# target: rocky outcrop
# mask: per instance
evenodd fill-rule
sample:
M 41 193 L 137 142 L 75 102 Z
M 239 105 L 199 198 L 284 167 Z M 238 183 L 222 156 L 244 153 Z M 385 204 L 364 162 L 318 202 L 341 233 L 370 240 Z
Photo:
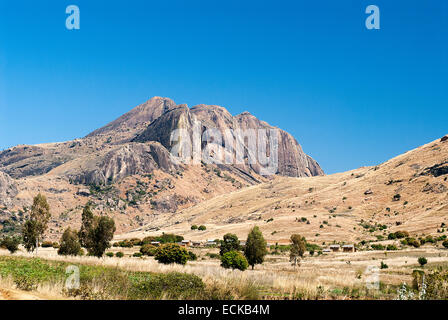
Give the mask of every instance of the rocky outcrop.
M 17 187 L 15 181 L 7 174 L 1 171 L 0 172 L 0 204 L 4 205 L 8 205 L 11 201 L 11 199 L 15 197 L 18 193 Z
M 47 149 L 36 146 L 18 146 L 6 150 L 0 153 L 0 165 L 1 169 L 13 178 L 20 178 L 28 176 L 33 176 L 42 175 L 72 158 L 66 154 L 55 154 L 52 149 Z
M 159 143 L 155 142 L 151 142 L 146 144 L 142 144 L 130 143 L 109 152 L 101 159 L 99 164 L 90 170 L 81 170 L 81 172 L 72 173 L 68 173 L 69 179 L 76 184 L 95 185 L 106 184 L 110 184 L 128 176 L 138 174 L 144 174 L 149 173 L 156 169 L 160 169 L 169 172 L 175 170 L 176 166 L 170 159 L 170 155 L 166 149 Z

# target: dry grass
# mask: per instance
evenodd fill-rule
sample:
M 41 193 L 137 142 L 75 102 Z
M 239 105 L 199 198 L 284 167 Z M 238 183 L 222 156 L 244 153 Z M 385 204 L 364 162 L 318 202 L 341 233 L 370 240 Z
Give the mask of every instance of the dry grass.
M 262 297 L 272 299 L 296 298 L 309 299 L 335 298 L 339 299 L 391 297 L 387 294 L 376 292 L 367 292 L 366 287 L 365 271 L 368 266 L 380 266 L 381 261 L 387 264 L 390 268 L 380 270 L 380 281 L 386 286 L 394 288 L 405 282 L 409 284 L 412 280 L 412 270 L 418 267 L 417 258 L 421 256 L 426 256 L 429 262 L 427 269 L 437 265 L 448 265 L 447 250 L 427 247 L 419 249 L 410 249 L 384 253 L 376 251 L 365 251 L 353 253 L 334 253 L 317 257 L 306 257 L 295 270 L 289 263 L 287 255 L 268 256 L 264 264 L 256 266 L 255 270 L 240 271 L 224 269 L 219 265 L 219 261 L 206 258 L 201 253 L 198 261 L 190 262 L 186 265 L 166 265 L 160 264 L 151 257 L 141 258 L 126 257 L 118 258 L 72 257 L 58 256 L 55 249 L 50 248 L 40 249 L 38 256 L 45 259 L 80 264 L 108 266 L 130 271 L 152 272 L 159 273 L 180 272 L 198 275 L 210 289 L 219 288 L 220 297 L 231 296 L 235 298 Z M 39 288 L 39 292 L 50 294 L 60 292 L 59 288 Z M 28 257 L 34 257 L 35 255 L 20 251 L 14 255 Z M 6 251 L 0 249 L 0 254 L 5 255 Z

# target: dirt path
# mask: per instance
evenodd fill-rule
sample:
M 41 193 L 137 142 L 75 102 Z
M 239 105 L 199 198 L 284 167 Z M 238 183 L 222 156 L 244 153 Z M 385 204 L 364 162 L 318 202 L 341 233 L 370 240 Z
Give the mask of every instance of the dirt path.
M 0 300 L 45 300 L 50 298 L 44 297 L 36 293 L 21 291 L 22 290 L 11 289 L 1 288 L 0 286 Z

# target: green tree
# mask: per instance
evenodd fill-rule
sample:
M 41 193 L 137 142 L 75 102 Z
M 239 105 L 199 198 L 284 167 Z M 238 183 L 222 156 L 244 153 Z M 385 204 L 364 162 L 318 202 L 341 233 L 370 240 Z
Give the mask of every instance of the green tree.
M 34 251 L 38 242 L 37 239 L 38 239 L 36 221 L 30 220 L 26 220 L 22 228 L 22 234 L 23 244 L 27 251 L 30 252 Z
M 220 254 L 221 256 L 230 251 L 239 251 L 240 249 L 240 242 L 238 238 L 235 234 L 228 233 L 224 235 L 223 240 L 220 241 Z
M 1 242 L 0 243 L 0 247 L 2 247 L 6 249 L 12 254 L 18 251 L 18 247 L 20 243 L 20 238 L 16 236 L 17 237 L 12 237 L 8 236 L 4 238 L 3 238 Z
M 264 258 L 267 253 L 266 242 L 258 226 L 255 226 L 250 232 L 247 239 L 246 244 L 244 251 L 245 256 L 250 266 L 254 269 L 255 264 L 261 264 L 264 260 Z
M 300 260 L 303 256 L 306 250 L 306 239 L 303 237 L 297 234 L 293 234 L 290 238 L 291 243 L 290 252 L 290 261 L 291 263 L 295 268 L 298 264 L 300 267 Z
M 202 231 L 206 230 L 206 226 L 204 225 L 200 225 L 198 228 L 198 230 Z
M 60 246 L 58 250 L 58 254 L 61 255 L 71 255 L 75 256 L 80 254 L 81 246 L 79 240 L 78 233 L 74 230 L 72 230 L 69 226 L 64 232 L 61 238 L 60 242 Z
M 176 244 L 169 243 L 157 248 L 155 255 L 155 259 L 159 262 L 165 264 L 170 264 L 175 263 L 185 265 L 190 257 L 188 251 L 184 248 Z
M 191 230 L 197 230 L 198 228 L 198 226 L 196 225 L 192 225 L 191 228 Z
M 418 258 L 418 262 L 423 268 L 424 266 L 425 265 L 426 265 L 428 261 L 427 260 L 425 257 L 420 257 Z
M 98 217 L 97 215 L 94 219 L 93 227 L 89 231 L 87 239 L 87 246 L 86 248 L 89 254 L 98 257 L 102 257 L 106 249 L 110 248 L 110 243 L 116 230 L 114 219 L 104 216 Z
M 157 248 L 153 245 L 149 244 L 143 244 L 145 245 L 141 246 L 140 251 L 143 255 L 154 256 Z
M 239 269 L 239 270 L 243 271 L 247 269 L 249 265 L 247 260 L 242 253 L 241 253 L 237 251 L 228 251 L 221 256 L 221 266 L 225 268 Z
M 92 228 L 93 228 L 94 220 L 94 216 L 90 206 L 90 204 L 86 204 L 83 210 L 82 215 L 82 222 L 81 227 L 79 233 L 79 241 L 81 245 L 82 246 L 86 248 L 89 246 L 89 234 Z
M 38 248 L 48 227 L 48 223 L 51 217 L 49 205 L 45 196 L 40 193 L 35 197 L 34 197 L 29 219 L 25 224 L 23 231 L 27 234 L 22 234 L 24 241 L 25 248 L 29 251 L 33 251 Z M 28 243 L 32 240 L 34 240 L 35 244 Z

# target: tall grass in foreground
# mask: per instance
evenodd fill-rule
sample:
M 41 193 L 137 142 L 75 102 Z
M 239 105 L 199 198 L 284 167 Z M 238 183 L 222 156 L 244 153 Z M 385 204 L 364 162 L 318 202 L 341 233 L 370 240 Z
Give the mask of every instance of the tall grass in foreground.
M 2 256 L 0 260 L 0 275 L 3 284 L 14 284 L 16 288 L 27 291 L 33 291 L 45 288 L 54 288 L 53 294 L 83 299 L 206 299 L 243 299 L 247 298 L 254 299 L 258 298 L 257 290 L 247 282 L 238 287 L 224 286 L 219 283 L 204 283 L 201 278 L 196 275 L 178 272 L 161 273 L 130 271 L 116 267 L 94 265 L 78 264 L 80 271 L 80 288 L 67 290 L 63 287 L 67 277 L 65 272 L 68 262 L 46 260 L 38 258 L 10 257 Z

